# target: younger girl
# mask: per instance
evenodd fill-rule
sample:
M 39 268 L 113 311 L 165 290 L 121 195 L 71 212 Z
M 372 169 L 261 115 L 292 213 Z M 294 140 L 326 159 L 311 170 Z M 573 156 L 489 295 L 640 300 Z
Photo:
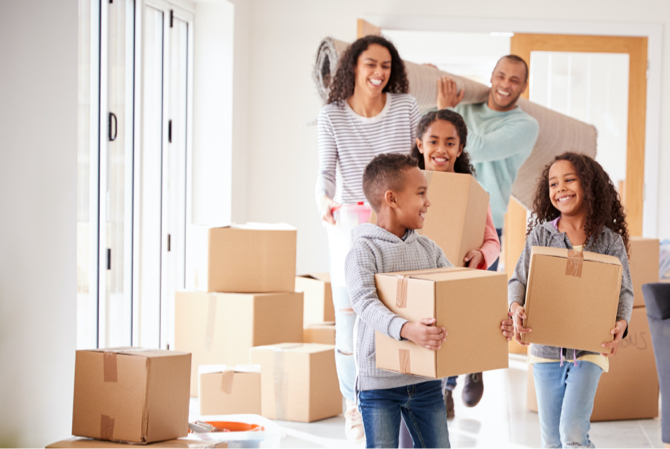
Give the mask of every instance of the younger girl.
M 602 166 L 590 157 L 574 153 L 564 153 L 546 166 L 539 181 L 534 200 L 534 217 L 529 223 L 525 248 L 518 262 L 508 288 L 510 307 L 514 320 L 516 340 L 520 343 L 520 334 L 532 331 L 523 327 L 522 320 L 526 318 L 524 306 L 531 250 L 533 246 L 541 246 L 583 250 L 614 256 L 621 261 L 623 272 L 616 322 L 611 332 L 614 336 L 613 342 L 602 344 L 603 353 L 599 354 L 578 350 L 533 344 L 530 351 L 529 363 L 534 364 L 533 370 L 541 429 L 541 442 L 543 447 L 594 447 L 588 435 L 596 390 L 601 374 L 609 368 L 608 357 L 614 356 L 621 341 L 625 336 L 633 305 L 633 293 L 627 255 L 628 235 L 623 209 L 616 189 Z

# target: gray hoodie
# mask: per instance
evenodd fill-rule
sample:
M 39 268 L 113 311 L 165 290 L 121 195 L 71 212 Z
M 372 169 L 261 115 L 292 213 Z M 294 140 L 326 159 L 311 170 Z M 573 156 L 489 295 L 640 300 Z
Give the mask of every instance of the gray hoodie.
M 513 276 L 508 283 L 508 301 L 510 305 L 514 302 L 524 305 L 532 246 L 539 246 L 572 249 L 572 245 L 566 234 L 558 231 L 554 222 L 547 222 L 535 227 L 527 237 L 524 250 L 519 259 Z M 623 240 L 620 235 L 605 227 L 596 240 L 592 235 L 583 250 L 616 257 L 620 260 L 623 269 L 617 314 L 617 320 L 625 319 L 629 324 L 633 306 L 633 290 L 627 255 Z M 531 347 L 531 354 L 538 357 L 556 360 L 561 359 L 561 348 L 534 344 Z M 574 349 L 562 348 L 564 356 L 572 357 Z M 590 351 L 576 351 L 577 357 L 587 354 L 596 354 Z
M 392 388 L 424 382 L 431 379 L 412 375 L 408 375 L 377 369 L 375 355 L 375 330 L 397 340 L 401 340 L 400 333 L 402 327 L 408 320 L 401 318 L 392 312 L 379 300 L 375 284 L 375 274 L 380 273 L 448 267 L 452 266 L 436 243 L 424 236 L 420 236 L 413 230 L 408 230 L 403 239 L 374 224 L 361 224 L 354 229 L 352 247 L 346 258 L 345 267 L 346 284 L 352 307 L 357 315 L 354 328 L 354 348 L 357 371 L 357 391 Z

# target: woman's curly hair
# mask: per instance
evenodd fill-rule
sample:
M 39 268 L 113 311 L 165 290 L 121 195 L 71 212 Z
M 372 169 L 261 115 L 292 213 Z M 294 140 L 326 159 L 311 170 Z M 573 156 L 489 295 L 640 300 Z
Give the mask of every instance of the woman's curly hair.
M 561 214 L 553 205 L 550 200 L 549 173 L 551 166 L 556 162 L 562 160 L 571 162 L 575 169 L 584 193 L 584 202 L 587 212 L 586 222 L 584 230 L 588 241 L 594 235 L 593 244 L 605 226 L 621 236 L 627 252 L 629 251 L 629 237 L 624 209 L 619 195 L 609 176 L 599 163 L 588 156 L 571 152 L 567 152 L 558 156 L 549 164 L 545 167 L 539 179 L 533 203 L 533 214 L 528 223 L 527 236 L 536 225 L 557 219 Z
M 475 170 L 470 161 L 469 155 L 465 149 L 467 141 L 467 126 L 460 114 L 450 109 L 443 109 L 429 112 L 422 117 L 417 127 L 417 138 L 423 141 L 423 137 L 430 125 L 439 120 L 449 121 L 456 129 L 462 148 L 462 153 L 456 160 L 454 164 L 454 172 L 475 175 Z M 415 142 L 411 151 L 411 155 L 418 160 L 419 168 L 425 171 L 425 162 L 423 154 L 419 150 L 417 143 Z
M 383 37 L 374 35 L 369 35 L 357 40 L 348 47 L 339 60 L 336 73 L 330 88 L 327 104 L 344 101 L 353 95 L 355 87 L 355 70 L 357 66 L 360 55 L 371 45 L 376 44 L 385 47 L 390 52 L 392 60 L 390 77 L 382 92 L 395 93 L 408 93 L 409 89 L 409 84 L 404 63 L 395 47 L 390 41 Z

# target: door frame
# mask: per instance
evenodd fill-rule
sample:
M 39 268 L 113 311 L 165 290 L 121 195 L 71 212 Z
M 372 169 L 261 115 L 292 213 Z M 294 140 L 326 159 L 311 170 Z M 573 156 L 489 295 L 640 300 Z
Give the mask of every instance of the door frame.
M 624 22 L 618 23 L 608 22 L 546 20 L 512 20 L 483 18 L 462 18 L 377 15 L 364 15 L 363 19 L 381 29 L 414 31 L 418 30 L 444 32 L 459 32 L 488 33 L 492 32 L 505 33 L 554 34 L 609 36 L 648 37 L 648 61 L 646 107 L 643 218 L 643 228 L 642 235 L 646 237 L 658 237 L 659 179 L 659 155 L 660 151 L 662 63 L 663 26 L 659 24 L 647 24 Z

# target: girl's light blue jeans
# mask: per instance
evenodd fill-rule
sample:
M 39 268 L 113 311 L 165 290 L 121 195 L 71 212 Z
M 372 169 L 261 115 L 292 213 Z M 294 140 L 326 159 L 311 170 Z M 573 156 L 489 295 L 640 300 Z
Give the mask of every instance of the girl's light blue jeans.
M 576 367 L 573 363 L 565 362 L 562 367 L 560 362 L 542 363 L 533 364 L 533 373 L 536 391 L 541 431 L 541 446 L 550 448 L 571 447 L 595 447 L 589 438 L 590 420 L 593 409 L 595 395 L 602 370 L 599 366 L 591 362 L 577 361 Z

